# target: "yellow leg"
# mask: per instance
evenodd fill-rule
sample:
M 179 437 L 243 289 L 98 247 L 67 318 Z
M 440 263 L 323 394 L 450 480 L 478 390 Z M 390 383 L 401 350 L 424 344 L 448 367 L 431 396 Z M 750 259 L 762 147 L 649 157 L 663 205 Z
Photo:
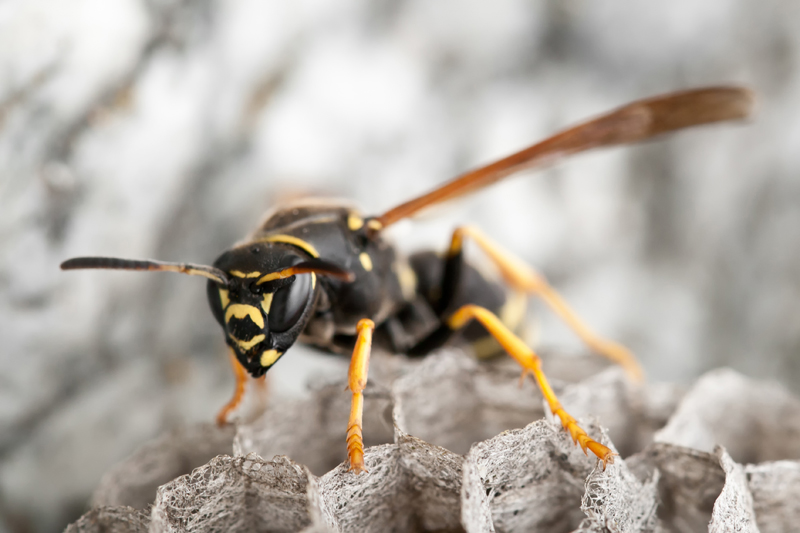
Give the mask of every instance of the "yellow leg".
M 620 365 L 633 380 L 642 381 L 645 374 L 635 357 L 627 348 L 615 342 L 598 337 L 587 327 L 559 294 L 551 287 L 543 276 L 492 241 L 479 230 L 468 225 L 455 230 L 452 238 L 449 254 L 453 256 L 462 250 L 464 236 L 470 236 L 489 257 L 498 268 L 506 282 L 513 287 L 539 296 L 591 349 Z
M 349 470 L 358 473 L 362 471 L 367 471 L 364 465 L 364 449 L 362 429 L 363 409 L 363 391 L 367 383 L 369 362 L 373 332 L 375 328 L 374 321 L 367 319 L 361 319 L 357 325 L 358 336 L 348 371 L 348 386 L 352 394 L 352 401 L 347 433 L 347 450 L 350 466 Z
M 516 336 L 492 313 L 486 309 L 475 305 L 465 305 L 453 314 L 446 322 L 451 329 L 460 329 L 472 319 L 478 320 L 523 369 L 523 379 L 528 373 L 533 376 L 550 408 L 553 414 L 559 418 L 563 426 L 570 434 L 574 442 L 580 445 L 585 454 L 589 450 L 597 456 L 603 463 L 603 467 L 613 462 L 615 454 L 607 447 L 590 438 L 571 415 L 566 412 L 558 400 L 541 369 L 541 360 L 527 345 Z
M 233 350 L 229 348 L 229 354 L 230 362 L 234 372 L 236 383 L 234 393 L 230 401 L 218 413 L 216 421 L 218 426 L 225 426 L 228 422 L 228 417 L 241 403 L 244 396 L 246 384 L 248 377 L 246 370 L 239 362 Z

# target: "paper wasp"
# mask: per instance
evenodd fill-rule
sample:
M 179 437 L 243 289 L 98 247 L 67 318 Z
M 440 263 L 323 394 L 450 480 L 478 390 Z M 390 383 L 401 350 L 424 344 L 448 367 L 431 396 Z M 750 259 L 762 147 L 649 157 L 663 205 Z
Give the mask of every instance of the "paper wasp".
M 460 227 L 453 233 L 449 249 L 443 257 L 433 252 L 421 252 L 404 259 L 382 235 L 389 226 L 428 207 L 476 191 L 518 171 L 549 164 L 565 156 L 593 148 L 632 143 L 685 127 L 748 117 L 754 100 L 749 90 L 733 87 L 714 87 L 667 94 L 635 102 L 557 134 L 518 153 L 462 175 L 428 193 L 400 205 L 378 216 L 365 217 L 347 204 L 310 202 L 278 207 L 252 235 L 223 254 L 211 266 L 98 257 L 80 257 L 63 262 L 61 269 L 95 268 L 178 272 L 208 278 L 207 293 L 212 313 L 223 328 L 237 382 L 234 396 L 218 415 L 218 422 L 225 423 L 242 398 L 248 374 L 260 378 L 297 340 L 333 351 L 352 353 L 348 376 L 352 402 L 346 442 L 351 471 L 364 471 L 362 431 L 363 395 L 372 343 L 396 353 L 425 354 L 445 343 L 454 333 L 474 321 L 464 334 L 473 339 L 488 334 L 536 381 L 555 416 L 585 452 L 590 449 L 604 464 L 613 462 L 613 451 L 592 439 L 562 407 L 542 371 L 538 356 L 513 332 L 519 317 L 506 312 L 513 298 L 497 281 L 486 278 L 463 259 L 464 238 L 472 238 L 493 262 L 510 289 L 539 296 L 595 351 L 622 365 L 633 378 L 640 379 L 643 374 L 634 356 L 622 346 L 593 335 L 543 277 L 496 245 L 473 227 Z

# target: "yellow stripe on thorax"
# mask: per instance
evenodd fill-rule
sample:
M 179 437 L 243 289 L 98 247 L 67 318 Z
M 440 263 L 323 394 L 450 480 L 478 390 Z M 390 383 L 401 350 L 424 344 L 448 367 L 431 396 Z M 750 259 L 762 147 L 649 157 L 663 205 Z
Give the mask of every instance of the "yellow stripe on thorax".
M 363 252 L 358 256 L 364 270 L 368 271 L 372 271 L 373 265 L 371 258 L 366 252 Z
M 348 228 L 352 231 L 356 231 L 362 228 L 364 224 L 363 218 L 358 214 L 354 212 L 350 212 L 347 220 Z

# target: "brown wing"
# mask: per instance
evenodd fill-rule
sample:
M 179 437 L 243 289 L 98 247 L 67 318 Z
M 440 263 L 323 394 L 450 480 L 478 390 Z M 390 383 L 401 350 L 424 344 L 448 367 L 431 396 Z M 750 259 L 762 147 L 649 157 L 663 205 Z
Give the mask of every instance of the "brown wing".
M 594 148 L 638 142 L 664 133 L 688 127 L 726 120 L 741 119 L 750 115 L 754 101 L 753 93 L 748 89 L 737 87 L 712 87 L 671 93 L 631 103 L 609 113 L 556 134 L 528 148 L 500 160 L 457 177 L 437 189 L 395 207 L 372 221 L 372 229 L 382 229 L 427 207 L 476 191 L 520 170 L 549 165 L 566 156 Z

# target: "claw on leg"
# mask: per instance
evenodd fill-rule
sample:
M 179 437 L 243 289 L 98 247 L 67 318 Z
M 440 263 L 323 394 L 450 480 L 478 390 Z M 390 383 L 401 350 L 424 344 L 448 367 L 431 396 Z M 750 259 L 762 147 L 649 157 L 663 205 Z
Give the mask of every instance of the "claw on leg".
M 349 462 L 349 470 L 357 474 L 361 472 L 367 472 L 364 463 L 364 453 L 363 436 L 361 424 L 361 418 L 363 414 L 363 394 L 359 393 L 353 395 L 351 414 L 347 432 L 347 450 Z
M 584 454 L 588 455 L 587 449 L 593 453 L 603 463 L 603 470 L 609 464 L 613 464 L 616 454 L 611 449 L 592 439 L 588 435 L 577 423 L 577 421 L 559 405 L 553 410 L 553 414 L 559 418 L 564 429 L 568 431 L 574 443 L 580 446 Z

